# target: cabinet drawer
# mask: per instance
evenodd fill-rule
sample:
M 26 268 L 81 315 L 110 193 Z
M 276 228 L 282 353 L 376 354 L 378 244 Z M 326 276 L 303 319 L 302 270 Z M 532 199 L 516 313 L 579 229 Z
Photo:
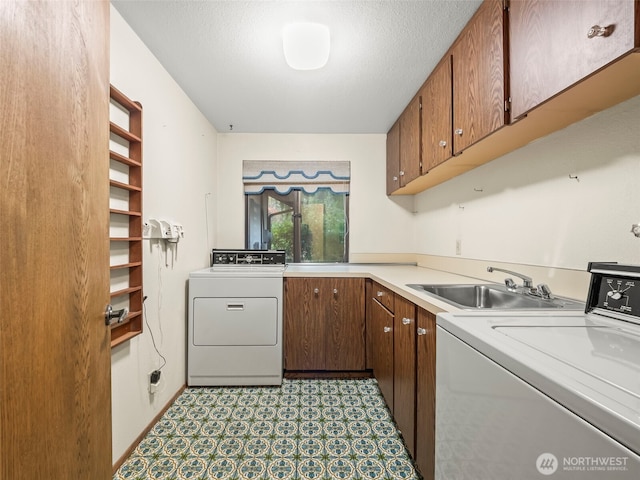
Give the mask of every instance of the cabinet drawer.
M 374 281 L 372 292 L 373 298 L 375 298 L 392 313 L 394 312 L 394 293 L 389 289 L 375 282 Z

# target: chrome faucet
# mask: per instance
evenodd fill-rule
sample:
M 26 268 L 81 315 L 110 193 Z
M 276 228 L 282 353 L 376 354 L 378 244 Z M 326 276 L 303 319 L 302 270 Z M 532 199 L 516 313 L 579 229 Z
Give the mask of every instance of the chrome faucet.
M 486 268 L 488 272 L 498 271 L 512 275 L 522 279 L 523 283 L 523 288 L 529 291 L 535 290 L 533 287 L 533 283 L 532 278 L 522 274 L 508 270 L 492 267 L 490 266 Z M 515 283 L 511 278 L 505 279 L 505 284 L 508 290 L 512 291 L 516 291 L 518 287 Z
M 544 299 L 552 299 L 554 298 L 548 285 L 544 284 L 540 284 L 534 289 L 532 278 L 522 274 L 508 270 L 492 267 L 490 266 L 486 268 L 488 272 L 498 271 L 512 275 L 522 279 L 523 282 L 522 291 L 530 295 L 538 296 Z M 518 288 L 519 288 L 512 278 L 506 278 L 505 283 L 507 290 L 514 292 L 518 292 Z

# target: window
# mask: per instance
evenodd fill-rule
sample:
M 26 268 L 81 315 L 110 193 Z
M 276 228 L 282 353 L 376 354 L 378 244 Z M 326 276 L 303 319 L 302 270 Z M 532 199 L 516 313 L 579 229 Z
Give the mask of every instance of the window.
M 284 249 L 288 262 L 348 262 L 348 212 L 349 162 L 253 162 L 245 161 L 243 166 L 246 206 L 246 248 L 259 249 Z

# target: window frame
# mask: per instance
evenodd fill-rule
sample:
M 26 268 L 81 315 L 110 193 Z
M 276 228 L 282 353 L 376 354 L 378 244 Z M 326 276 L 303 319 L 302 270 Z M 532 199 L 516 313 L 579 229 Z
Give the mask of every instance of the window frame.
M 302 262 L 302 244 L 301 240 L 302 220 L 302 194 L 305 193 L 303 188 L 294 188 L 287 195 L 295 192 L 292 209 L 293 223 L 293 250 L 292 254 L 293 258 L 292 263 L 316 264 L 323 263 L 349 263 L 349 238 L 350 228 L 349 213 L 350 195 L 331 192 L 335 195 L 340 195 L 344 197 L 344 213 L 345 217 L 344 227 L 345 229 L 343 255 L 342 260 L 338 262 Z M 260 205 L 261 225 L 263 224 L 264 208 L 264 201 L 271 196 L 278 199 L 286 196 L 273 189 L 265 189 L 259 194 L 251 194 L 245 193 L 245 227 L 244 238 L 245 248 L 251 249 L 249 234 L 250 230 L 250 224 L 249 205 L 250 197 L 260 197 Z M 265 195 L 266 192 L 272 192 L 272 195 Z M 261 245 L 265 242 L 260 241 Z

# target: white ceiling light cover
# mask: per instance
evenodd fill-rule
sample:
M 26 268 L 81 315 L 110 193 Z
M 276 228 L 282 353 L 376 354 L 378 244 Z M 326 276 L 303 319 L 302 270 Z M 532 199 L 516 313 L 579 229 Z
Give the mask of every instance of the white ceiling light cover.
M 328 61 L 330 49 L 330 33 L 329 28 L 325 25 L 314 23 L 294 23 L 285 26 L 283 30 L 283 46 L 285 58 L 288 65 L 292 68 L 298 70 L 312 70 L 322 68 Z

